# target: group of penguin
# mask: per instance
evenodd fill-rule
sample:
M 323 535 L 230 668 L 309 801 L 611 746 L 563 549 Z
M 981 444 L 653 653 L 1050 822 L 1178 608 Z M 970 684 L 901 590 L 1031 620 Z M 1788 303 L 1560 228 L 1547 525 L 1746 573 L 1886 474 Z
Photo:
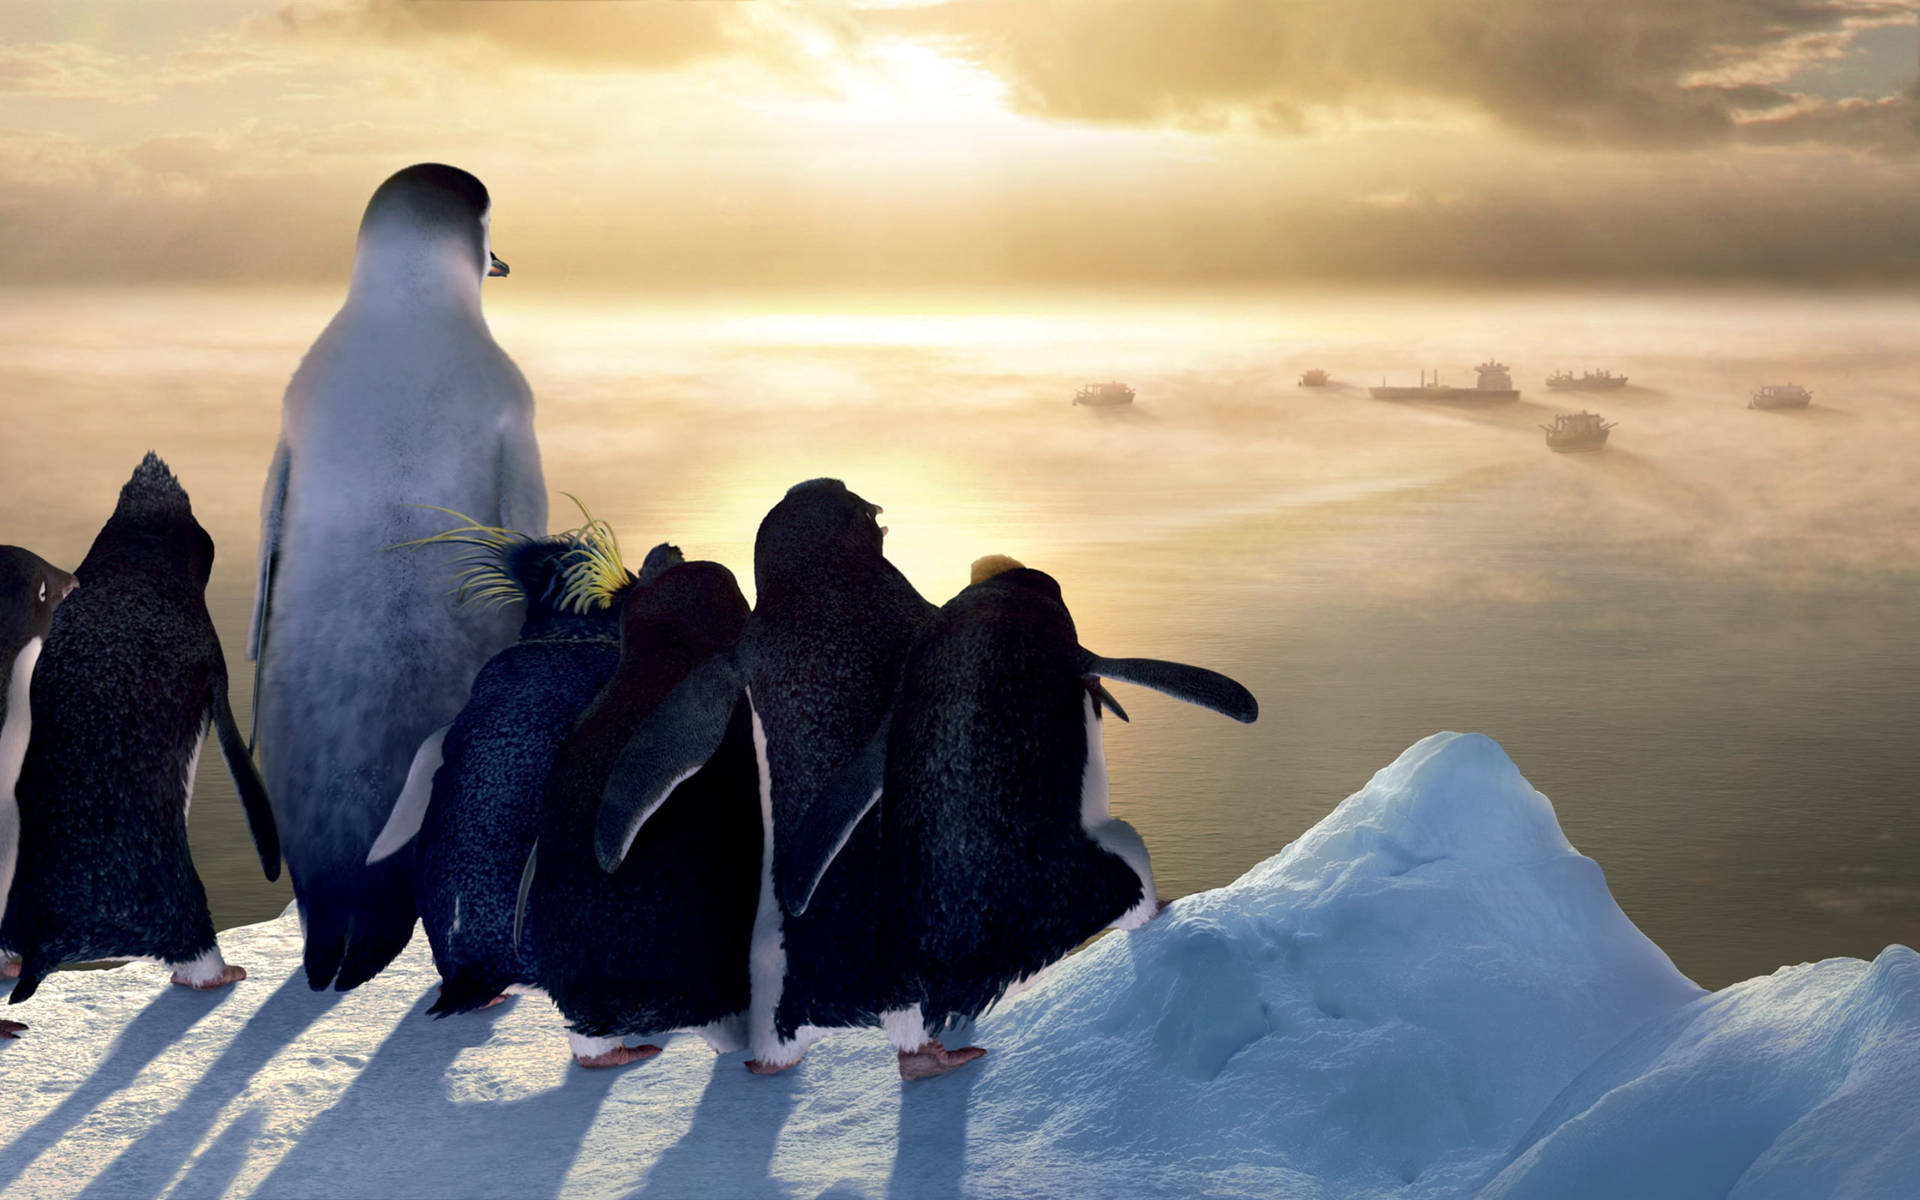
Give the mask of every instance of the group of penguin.
M 19 548 L 0 548 L 0 650 L 11 665 L 0 737 L 0 954 L 17 953 L 15 1004 L 62 962 L 157 958 L 186 986 L 216 988 L 246 975 L 222 959 L 185 835 L 199 749 L 212 731 L 234 779 L 267 879 L 287 861 L 302 924 L 309 986 L 351 989 L 383 969 L 422 924 L 443 982 L 432 1014 L 470 1012 L 515 991 L 543 991 L 565 1017 L 574 1058 L 584 1066 L 619 1066 L 660 1052 L 628 1039 L 697 1030 L 718 1052 L 749 1048 L 756 1073 L 787 1069 L 832 1028 L 882 1027 L 908 1080 L 944 1073 L 985 1053 L 941 1040 L 1098 931 L 1144 925 L 1161 908 L 1143 839 L 1109 811 L 1101 722 L 1125 714 L 1104 681 L 1138 683 L 1249 723 L 1258 706 L 1246 689 L 1217 672 L 1154 659 L 1105 659 L 1083 647 L 1055 579 L 1002 556 L 978 560 L 969 585 L 941 607 L 926 601 L 884 555 L 880 509 L 832 478 L 797 483 L 768 512 L 755 536 L 751 608 L 729 569 L 661 543 L 631 572 L 604 521 L 550 535 L 528 385 L 485 328 L 479 281 L 507 270 L 492 252 L 486 188 L 458 168 L 422 163 L 383 182 L 363 216 L 348 300 L 294 373 L 265 490 L 255 612 L 250 638 L 260 772 L 230 709 L 227 667 L 204 602 L 214 549 L 172 472 L 150 453 L 71 577 Z

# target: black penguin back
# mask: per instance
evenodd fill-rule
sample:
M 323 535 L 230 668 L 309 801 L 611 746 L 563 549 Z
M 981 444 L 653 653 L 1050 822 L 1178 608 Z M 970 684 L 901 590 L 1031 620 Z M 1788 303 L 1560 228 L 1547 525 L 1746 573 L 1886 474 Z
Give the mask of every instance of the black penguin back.
M 225 668 L 203 593 L 213 560 L 213 543 L 193 517 L 187 495 L 165 465 L 150 452 L 123 488 L 117 506 L 75 574 L 85 582 L 55 609 L 31 686 L 32 732 L 16 789 L 21 818 L 20 855 L 0 941 L 23 953 L 23 1000 L 40 975 L 63 962 L 130 956 L 187 962 L 215 945 L 204 893 L 188 850 L 186 812 L 193 765 L 209 723 L 212 687 Z
M 917 646 L 905 671 L 889 741 L 885 786 L 886 819 L 880 854 L 888 985 L 910 991 L 930 1032 L 984 1010 L 1012 984 L 1058 959 L 1141 900 L 1141 880 L 1125 862 L 1092 842 L 1082 822 L 1082 793 L 1089 761 L 1088 694 L 1074 625 L 1052 577 L 1020 567 L 969 587 L 946 605 Z
M 656 1033 L 710 1023 L 745 1009 L 748 999 L 748 946 L 757 899 L 762 849 L 757 778 L 749 713 L 743 697 L 736 702 L 719 749 L 696 774 L 681 783 L 641 828 L 617 872 L 603 872 L 592 848 L 603 789 L 633 731 L 695 666 L 734 645 L 747 621 L 748 608 L 730 571 L 714 562 L 690 562 L 643 576 L 625 600 L 618 667 L 566 741 L 550 776 L 540 817 L 538 862 L 528 898 L 524 932 L 541 984 L 577 1032 L 591 1036 Z
M 885 721 L 908 649 L 935 610 L 883 555 L 879 509 L 834 479 L 798 483 L 763 521 L 756 539 L 755 568 L 759 597 L 747 635 L 750 693 L 764 732 L 775 838 L 809 821 L 812 804 Z M 826 1027 L 873 1023 L 887 1006 L 875 973 L 879 836 L 884 799 L 858 823 L 816 887 L 804 914 L 782 918 L 787 966 L 774 1028 L 789 1039 L 803 1023 Z

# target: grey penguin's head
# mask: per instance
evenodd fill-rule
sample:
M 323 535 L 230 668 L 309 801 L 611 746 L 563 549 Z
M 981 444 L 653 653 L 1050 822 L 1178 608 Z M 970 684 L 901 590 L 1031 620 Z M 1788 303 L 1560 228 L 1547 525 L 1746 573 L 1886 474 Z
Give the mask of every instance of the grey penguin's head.
M 423 163 L 404 168 L 386 179 L 375 191 L 362 217 L 356 254 L 355 287 L 367 284 L 430 286 L 439 283 L 474 287 L 487 275 L 508 275 L 508 265 L 492 254 L 490 239 L 490 196 L 484 184 L 471 173 L 445 164 Z
M 32 637 L 44 637 L 49 630 L 54 609 L 77 586 L 74 577 L 21 547 L 0 544 L 0 651 L 17 648 Z
M 203 590 L 209 578 L 214 557 L 214 543 L 194 517 L 188 495 L 170 469 L 152 450 L 148 452 L 122 487 L 115 510 L 101 530 L 75 574 L 83 584 L 93 582 L 97 576 L 114 573 L 124 565 L 185 571 L 186 576 Z
M 838 479 L 822 478 L 796 483 L 763 519 L 756 537 L 754 562 L 757 585 L 764 591 L 768 585 L 832 564 L 877 564 L 884 560 L 883 541 L 886 531 L 876 520 L 883 508 L 860 497 Z

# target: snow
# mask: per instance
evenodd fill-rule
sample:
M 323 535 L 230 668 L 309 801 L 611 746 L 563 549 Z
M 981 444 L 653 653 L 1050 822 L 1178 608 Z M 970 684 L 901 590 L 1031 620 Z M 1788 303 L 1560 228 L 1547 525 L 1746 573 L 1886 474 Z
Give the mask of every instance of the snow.
M 879 1031 L 837 1032 L 786 1075 L 760 1079 L 686 1035 L 649 1062 L 601 1073 L 572 1066 L 557 1016 L 537 995 L 441 1022 L 423 1017 L 435 979 L 422 938 L 377 980 L 348 995 L 309 993 L 298 972 L 299 934 L 293 916 L 221 935 L 224 951 L 253 977 L 215 994 L 169 987 L 159 966 L 55 974 L 29 1004 L 7 1011 L 33 1028 L 0 1051 L 0 1191 L 26 1196 L 529 1196 L 900 1197 L 1102 1195 L 1132 1197 L 1873 1197 L 1913 1196 L 1920 1158 L 1920 962 L 1910 949 L 1793 967 L 1710 994 L 1690 983 L 1616 908 L 1598 866 L 1569 846 L 1550 808 L 1490 739 L 1440 733 L 1415 745 L 1295 843 L 1227 888 L 1184 898 L 1141 931 L 1109 934 L 982 1019 L 973 1037 L 990 1055 L 944 1079 L 902 1085 Z

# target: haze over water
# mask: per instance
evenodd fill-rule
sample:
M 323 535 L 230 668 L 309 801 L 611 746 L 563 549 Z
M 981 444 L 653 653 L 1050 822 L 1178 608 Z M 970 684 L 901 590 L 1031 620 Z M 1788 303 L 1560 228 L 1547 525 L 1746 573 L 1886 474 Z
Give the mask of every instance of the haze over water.
M 580 523 L 567 491 L 617 528 L 631 565 L 660 539 L 731 566 L 751 597 L 751 542 L 758 519 L 793 481 L 833 474 L 885 509 L 888 553 L 932 601 L 948 599 L 978 555 L 1005 552 L 1059 577 L 1084 643 L 1102 655 L 1168 657 L 1229 671 L 1261 698 L 1262 719 L 1248 728 L 1137 689 L 1116 688 L 1134 721 L 1106 732 L 1116 812 L 1142 830 L 1164 895 L 1221 885 L 1283 847 L 1409 744 L 1440 728 L 1492 735 L 1555 805 L 1571 841 L 1600 864 L 1626 913 L 1699 982 L 1714 987 L 1798 961 L 1875 951 L 1920 935 L 1913 730 L 1920 719 L 1920 557 L 1920 418 L 1911 341 L 1920 301 L 1885 295 L 1694 293 L 1286 293 L 1152 296 L 791 297 L 748 310 L 718 301 L 557 300 L 517 274 L 486 289 L 490 321 L 533 385 L 555 527 Z M 139 455 L 152 447 L 176 469 L 219 550 L 209 596 L 245 720 L 252 672 L 243 655 L 257 544 L 257 509 L 286 379 L 340 300 L 338 291 L 115 291 L 0 291 L 0 538 L 75 567 Z M 224 768 L 207 755 L 192 811 L 194 853 L 221 928 L 277 914 L 291 893 L 261 880 Z M 1373 401 L 1364 385 L 1433 369 L 1462 385 L 1489 355 L 1511 363 L 1522 400 L 1495 407 Z M 1619 423 L 1602 454 L 1552 455 L 1537 426 L 1583 405 Z M 1540 380 L 1561 367 L 1624 370 L 1635 385 L 1618 393 L 1547 393 Z M 1813 388 L 1814 407 L 1794 414 L 1747 411 L 1753 386 L 1791 379 Z M 1096 413 L 1068 404 L 1078 384 L 1110 377 L 1138 389 L 1132 409 Z M 1300 370 L 1329 369 L 1333 387 L 1296 388 Z

